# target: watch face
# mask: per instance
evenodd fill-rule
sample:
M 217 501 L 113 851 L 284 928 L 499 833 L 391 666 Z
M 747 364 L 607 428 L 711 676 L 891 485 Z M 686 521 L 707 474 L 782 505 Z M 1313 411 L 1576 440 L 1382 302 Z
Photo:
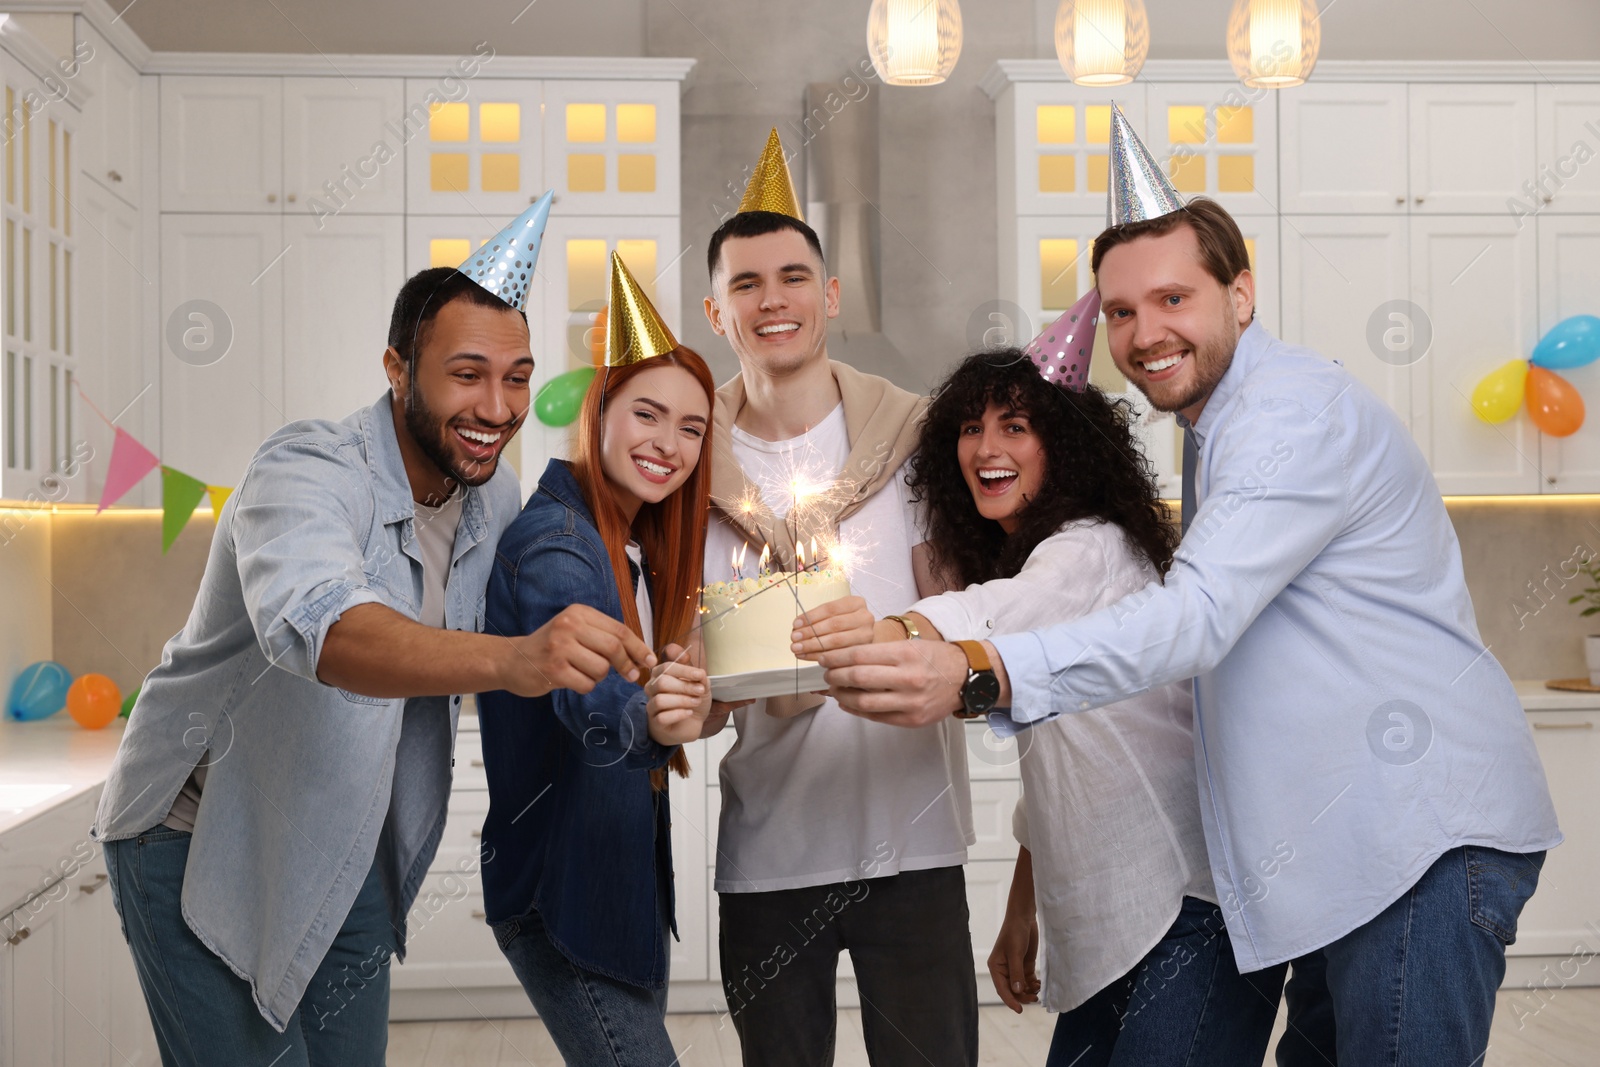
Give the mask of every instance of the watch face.
M 998 698 L 1000 688 L 997 676 L 993 671 L 970 672 L 962 690 L 962 697 L 967 715 L 973 717 L 985 714 L 994 706 Z

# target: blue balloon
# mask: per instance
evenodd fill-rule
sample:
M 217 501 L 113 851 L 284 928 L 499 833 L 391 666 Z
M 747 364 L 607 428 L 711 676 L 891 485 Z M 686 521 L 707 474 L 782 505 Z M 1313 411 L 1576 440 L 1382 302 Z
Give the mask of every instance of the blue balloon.
M 25 667 L 14 681 L 7 704 L 7 715 L 15 721 L 31 721 L 45 718 L 60 710 L 65 704 L 72 677 L 69 671 L 62 664 L 52 661 L 41 661 Z
M 1563 320 L 1553 327 L 1536 346 L 1530 359 L 1533 364 L 1552 370 L 1569 369 L 1584 366 L 1600 358 L 1600 319 L 1592 315 L 1576 315 Z

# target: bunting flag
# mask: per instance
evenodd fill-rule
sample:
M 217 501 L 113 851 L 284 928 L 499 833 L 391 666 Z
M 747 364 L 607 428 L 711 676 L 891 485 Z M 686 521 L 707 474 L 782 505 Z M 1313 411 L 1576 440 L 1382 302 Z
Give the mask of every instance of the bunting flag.
M 162 549 L 165 554 L 188 522 L 199 502 L 206 495 L 208 488 L 206 484 L 173 468 L 163 465 L 161 469 L 163 486 Z
M 114 427 L 115 435 L 112 453 L 101 498 L 96 513 L 112 505 L 160 463 L 159 459 L 143 445 L 120 427 Z
M 219 519 L 222 510 L 233 490 L 232 488 L 207 485 L 206 490 L 210 500 L 214 517 Z

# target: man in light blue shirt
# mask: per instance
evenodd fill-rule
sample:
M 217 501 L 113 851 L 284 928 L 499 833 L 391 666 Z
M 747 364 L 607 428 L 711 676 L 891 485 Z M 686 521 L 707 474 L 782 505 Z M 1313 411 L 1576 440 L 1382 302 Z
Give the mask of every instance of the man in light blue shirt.
M 500 536 L 520 509 L 515 475 L 498 461 L 526 415 L 533 362 L 524 315 L 463 273 L 440 267 L 413 276 L 397 296 L 384 363 L 392 389 L 341 422 L 310 420 L 288 424 L 263 443 L 220 515 L 193 612 L 144 684 L 102 796 L 93 833 L 103 843 L 114 896 L 166 1065 L 382 1065 L 387 1034 L 390 956 L 404 956 L 407 915 L 438 847 L 446 816 L 460 694 L 498 688 L 534 697 L 561 686 L 587 692 L 613 669 L 631 677 L 654 659 L 636 635 L 601 612 L 576 604 L 530 635 L 484 633 L 486 585 Z
M 1254 319 L 1254 287 L 1241 234 L 1222 207 L 1201 199 L 1168 214 L 1108 228 L 1095 242 L 1093 260 L 1115 364 L 1158 410 L 1174 411 L 1193 440 L 1193 513 L 1167 579 L 1081 620 L 1035 632 L 1000 636 L 973 649 L 916 641 L 839 648 L 820 656 L 834 693 L 847 710 L 907 727 L 1008 706 L 996 723 L 1009 729 L 1118 701 L 1158 685 L 1194 678 L 1197 777 L 1213 874 L 1241 971 L 1297 966 L 1290 994 L 1291 1037 L 1279 1048 L 1280 1063 L 1472 1063 L 1482 1056 L 1517 917 L 1537 882 L 1544 851 L 1561 840 L 1540 762 L 1512 684 L 1479 637 L 1452 526 L 1425 460 L 1396 415 L 1337 364 L 1273 338 Z

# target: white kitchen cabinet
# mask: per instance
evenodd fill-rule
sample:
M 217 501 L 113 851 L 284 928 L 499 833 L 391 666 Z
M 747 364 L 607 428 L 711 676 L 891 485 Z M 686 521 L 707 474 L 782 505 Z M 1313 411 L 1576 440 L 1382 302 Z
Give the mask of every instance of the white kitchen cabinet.
M 543 127 L 544 186 L 557 191 L 551 210 L 558 215 L 678 215 L 680 209 L 679 168 L 674 165 L 679 155 L 678 86 L 669 82 L 589 81 L 547 81 L 544 85 L 545 120 Z
M 282 339 L 284 260 L 294 250 L 285 250 L 281 218 L 256 215 L 164 214 L 161 219 L 161 362 L 162 462 L 209 484 L 236 487 L 259 443 L 285 422 Z
M 1600 215 L 1562 215 L 1552 212 L 1537 218 L 1539 293 L 1538 336 L 1542 336 L 1565 318 L 1580 314 L 1600 314 Z M 1555 371 L 1577 389 L 1588 405 L 1587 418 L 1576 432 L 1564 439 L 1540 434 L 1540 465 L 1546 493 L 1600 493 L 1600 361 L 1586 366 Z
M 1109 170 L 1110 106 L 1114 100 L 1137 129 L 1145 129 L 1145 87 L 1132 85 L 1108 89 L 1094 89 L 1059 83 L 1022 83 L 1009 88 L 997 103 L 997 144 L 1000 164 L 999 201 L 1002 235 L 1019 215 L 1070 215 L 1105 219 L 1106 195 Z
M 1410 292 L 1408 224 L 1402 209 L 1402 216 L 1283 216 L 1283 340 L 1313 349 L 1325 357 L 1340 361 L 1355 378 L 1390 405 L 1405 423 L 1410 426 L 1413 381 L 1427 377 L 1427 359 L 1412 345 L 1419 325 L 1403 306 L 1379 312 L 1389 302 L 1406 300 Z M 1381 345 L 1375 351 L 1368 338 L 1369 323 L 1375 314 L 1382 320 Z
M 162 212 L 216 212 L 278 214 L 282 211 L 283 160 L 282 79 L 274 77 L 162 76 L 160 90 L 161 204 Z
M 137 210 L 96 182 L 83 182 L 73 205 L 89 237 L 80 246 L 77 273 L 79 292 L 93 295 L 89 311 L 78 316 L 78 375 L 86 392 L 110 419 L 153 449 L 160 449 L 160 394 L 144 354 L 144 311 L 147 295 L 156 291 L 155 280 L 142 264 L 141 221 Z M 113 445 L 113 430 L 91 413 L 81 421 L 75 436 L 87 452 L 81 498 L 98 502 L 103 488 Z M 123 502 L 137 502 L 137 491 Z
M 1537 339 L 1536 232 L 1506 217 L 1418 216 L 1410 216 L 1411 300 L 1429 315 L 1433 331 L 1432 347 L 1426 358 L 1427 382 L 1412 395 L 1413 432 L 1443 493 L 1539 493 L 1539 436 L 1524 412 L 1497 426 L 1480 421 L 1471 406 L 1471 392 L 1482 376 L 1512 359 L 1526 359 Z
M 456 99 L 442 99 L 437 80 L 406 79 L 403 128 L 406 139 L 407 209 L 408 214 L 461 215 L 497 221 L 490 234 L 525 210 L 547 187 L 542 161 L 542 81 L 477 78 L 467 83 Z
M 1521 178 L 1512 195 L 1521 211 L 1557 213 L 1600 213 L 1600 169 L 1593 165 L 1595 156 L 1600 153 L 1600 85 L 1564 84 L 1538 84 L 1536 90 L 1538 171 Z
M 1529 711 L 1528 716 L 1565 842 L 1548 852 L 1536 891 L 1519 918 L 1516 943 L 1507 954 L 1569 957 L 1577 944 L 1594 945 L 1594 887 L 1600 879 L 1600 830 L 1591 817 L 1600 805 L 1600 708 L 1579 710 Z
M 7 1062 L 30 1067 L 66 1067 L 66 1028 L 68 1007 L 60 991 L 66 966 L 66 896 L 59 882 L 55 887 L 46 887 L 34 899 L 13 911 L 0 925 L 0 1003 L 5 1005 L 5 1032 L 0 1040 L 9 1043 Z
M 86 46 L 93 51 L 81 61 L 79 74 L 92 92 L 84 108 L 79 165 L 84 175 L 101 184 L 135 209 L 141 204 L 143 131 L 141 77 L 137 70 L 79 15 L 75 20 L 80 51 Z
M 397 216 L 343 214 L 320 220 L 293 213 L 282 219 L 284 245 L 289 249 L 277 269 L 283 270 L 283 380 L 285 421 L 306 418 L 341 419 L 358 408 L 369 406 L 389 387 L 383 366 L 392 303 L 404 280 L 404 218 Z
M 1504 215 L 1509 198 L 1535 173 L 1535 96 L 1533 84 L 1412 84 L 1409 89 L 1410 162 L 1410 191 L 1412 213 L 1440 214 L 1463 213 Z M 1351 145 L 1350 152 L 1364 151 L 1366 146 Z
M 1285 214 L 1324 213 L 1355 213 L 1369 215 L 1405 215 L 1407 211 L 1408 154 L 1407 87 L 1403 84 L 1381 83 L 1313 82 L 1276 95 L 1280 110 L 1281 209 Z
M 108 966 L 112 952 L 123 951 L 117 918 L 110 901 L 108 875 L 98 851 L 94 860 L 64 879 L 64 965 L 59 988 L 63 1002 L 65 1062 L 70 1067 L 102 1067 L 112 1062 L 112 1050 L 108 1040 L 112 978 Z M 118 1067 L 124 1062 L 120 1056 L 116 1060 Z
M 1146 86 L 1147 123 L 1138 131 L 1151 153 L 1167 172 L 1175 189 L 1186 198 L 1203 195 L 1213 198 L 1235 216 L 1278 214 L 1278 93 L 1247 89 L 1236 83 L 1182 83 L 1152 82 Z
M 396 78 L 284 78 L 282 85 L 283 145 L 283 209 L 287 216 L 303 215 L 326 221 L 330 216 L 387 214 L 400 215 L 405 211 L 405 146 L 401 132 L 404 109 L 403 79 Z

